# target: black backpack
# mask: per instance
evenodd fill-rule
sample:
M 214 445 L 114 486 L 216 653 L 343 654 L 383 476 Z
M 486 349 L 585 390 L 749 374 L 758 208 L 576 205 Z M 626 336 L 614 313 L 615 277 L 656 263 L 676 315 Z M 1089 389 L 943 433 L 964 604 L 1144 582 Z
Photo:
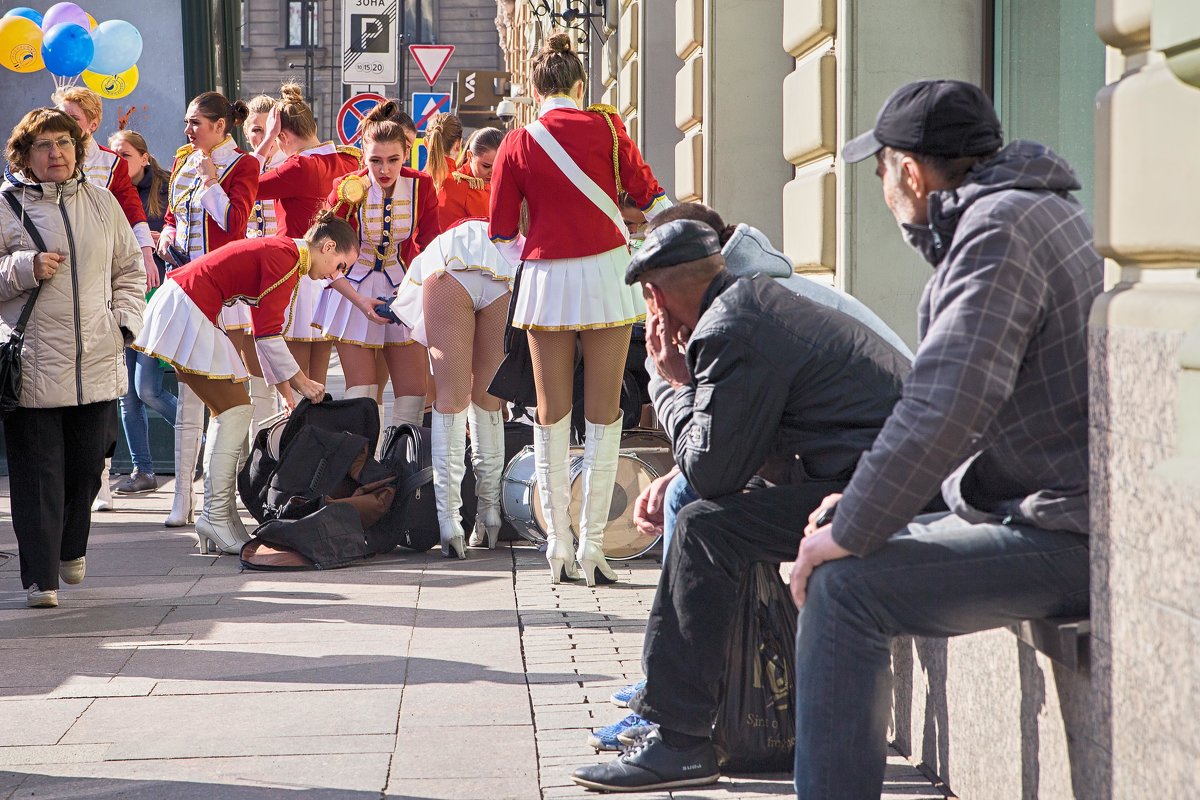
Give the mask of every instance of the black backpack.
M 426 551 L 440 543 L 440 537 L 433 480 L 430 429 L 405 423 L 391 431 L 382 456 L 382 464 L 398 476 L 396 497 L 392 507 L 376 527 L 388 529 L 401 546 L 411 550 Z M 463 528 L 468 531 L 474 523 L 474 504 L 468 509 L 464 501 L 463 514 Z M 464 479 L 464 499 L 467 480 L 471 481 L 471 497 L 473 498 L 474 475 L 468 467 Z

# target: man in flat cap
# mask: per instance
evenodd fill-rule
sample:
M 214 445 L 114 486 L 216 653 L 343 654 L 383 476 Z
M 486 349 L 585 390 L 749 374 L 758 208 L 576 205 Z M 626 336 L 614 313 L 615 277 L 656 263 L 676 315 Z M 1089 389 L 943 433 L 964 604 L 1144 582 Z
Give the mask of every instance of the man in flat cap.
M 612 763 L 578 769 L 573 780 L 589 788 L 622 791 L 649 791 L 711 783 L 719 777 L 710 734 L 718 703 L 740 578 L 753 562 L 779 563 L 794 557 L 804 520 L 827 493 L 840 491 L 896 403 L 909 360 L 877 332 L 851 316 L 791 292 L 767 275 L 738 278 L 726 270 L 717 233 L 707 224 L 683 218 L 653 229 L 627 269 L 627 283 L 640 282 L 648 305 L 647 348 L 666 391 L 653 391 L 656 411 L 670 437 L 677 466 L 702 500 L 687 506 L 679 516 L 648 621 L 643 658 L 647 685 L 628 705 L 659 729 Z M 767 487 L 744 491 L 751 479 Z
M 1093 301 L 1101 293 L 1103 269 L 1083 207 L 1070 194 L 1080 186 L 1068 163 L 1040 144 L 1020 140 L 1003 147 L 1000 124 L 985 93 L 968 83 L 920 81 L 899 88 L 880 110 L 874 129 L 847 143 L 842 156 L 851 163 L 873 158 L 885 200 L 908 240 L 934 267 L 918 310 L 922 339 L 898 404 L 841 497 L 822 503 L 837 510 L 831 524 L 816 526 L 814 516 L 798 552 L 790 585 L 798 607 L 796 789 L 800 800 L 878 800 L 884 775 L 891 694 L 890 646 L 896 635 L 951 636 L 1008 625 L 1024 619 L 1082 615 L 1088 612 L 1088 418 L 1087 321 Z M 938 486 L 951 512 L 917 517 Z

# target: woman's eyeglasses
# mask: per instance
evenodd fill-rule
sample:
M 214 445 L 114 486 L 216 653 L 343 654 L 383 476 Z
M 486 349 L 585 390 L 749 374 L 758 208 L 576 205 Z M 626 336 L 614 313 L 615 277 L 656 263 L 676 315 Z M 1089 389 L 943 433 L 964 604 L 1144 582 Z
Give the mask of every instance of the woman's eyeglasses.
M 40 154 L 48 154 L 53 149 L 63 152 L 73 149 L 75 144 L 75 139 L 70 137 L 62 137 L 54 140 L 39 140 L 34 142 L 31 146 L 32 150 Z

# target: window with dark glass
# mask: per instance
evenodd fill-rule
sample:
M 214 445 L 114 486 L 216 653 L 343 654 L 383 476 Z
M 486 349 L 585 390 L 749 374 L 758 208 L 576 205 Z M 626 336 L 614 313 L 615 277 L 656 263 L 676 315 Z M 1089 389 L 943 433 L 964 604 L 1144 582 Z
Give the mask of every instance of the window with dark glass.
M 285 46 L 294 47 L 319 46 L 320 42 L 320 0 L 287 0 L 286 5 L 287 37 Z

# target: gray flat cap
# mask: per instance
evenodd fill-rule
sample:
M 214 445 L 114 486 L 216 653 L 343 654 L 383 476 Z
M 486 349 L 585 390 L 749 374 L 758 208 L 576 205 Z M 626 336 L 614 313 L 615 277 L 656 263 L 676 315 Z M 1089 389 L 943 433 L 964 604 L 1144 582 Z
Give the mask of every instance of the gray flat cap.
M 710 225 L 694 220 L 681 219 L 672 221 L 654 229 L 648 234 L 641 249 L 635 253 L 627 268 L 625 279 L 627 284 L 632 285 L 647 271 L 694 261 L 721 254 L 722 250 L 717 232 Z

